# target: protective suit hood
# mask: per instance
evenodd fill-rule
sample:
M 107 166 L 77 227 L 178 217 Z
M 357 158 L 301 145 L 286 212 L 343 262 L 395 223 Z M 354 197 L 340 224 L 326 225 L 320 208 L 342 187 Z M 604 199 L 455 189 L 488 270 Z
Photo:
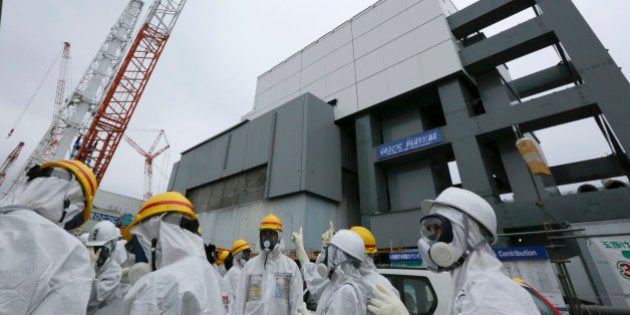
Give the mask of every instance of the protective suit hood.
M 69 181 L 55 177 L 37 177 L 21 185 L 0 200 L 0 208 L 5 207 L 13 207 L 32 210 L 49 220 L 63 228 L 65 224 L 71 220 L 78 214 L 82 212 L 85 206 L 82 189 L 79 183 L 75 180 Z
M 132 229 L 131 233 L 137 236 L 143 250 L 146 254 L 150 264 L 152 257 L 151 251 L 153 246 L 152 242 L 156 241 L 155 246 L 155 259 L 156 269 L 172 264 L 178 260 L 188 256 L 196 256 L 205 259 L 205 251 L 203 241 L 199 236 L 189 231 L 182 228 L 176 224 L 170 223 L 170 221 L 178 221 L 180 214 L 168 213 L 161 215 L 152 217 L 137 225 Z

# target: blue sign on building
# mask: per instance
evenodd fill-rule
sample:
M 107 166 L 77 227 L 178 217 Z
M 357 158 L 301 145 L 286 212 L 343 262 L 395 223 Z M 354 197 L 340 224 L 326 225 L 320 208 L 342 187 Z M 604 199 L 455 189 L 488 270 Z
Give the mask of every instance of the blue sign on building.
M 547 259 L 548 257 L 546 250 L 544 246 L 530 246 L 528 247 L 522 247 L 500 248 L 493 248 L 496 256 L 499 260 L 532 260 Z
M 381 145 L 378 148 L 378 159 L 382 159 L 407 152 L 413 150 L 431 145 L 438 143 L 442 141 L 441 135 L 438 129 L 433 129 L 428 131 L 393 142 Z
M 92 212 L 90 218 L 97 221 L 109 221 L 115 224 L 118 223 L 119 219 L 118 217 L 108 215 L 99 213 Z
M 390 263 L 420 263 L 421 259 L 418 251 L 408 251 L 404 252 L 390 252 L 389 255 L 389 259 Z

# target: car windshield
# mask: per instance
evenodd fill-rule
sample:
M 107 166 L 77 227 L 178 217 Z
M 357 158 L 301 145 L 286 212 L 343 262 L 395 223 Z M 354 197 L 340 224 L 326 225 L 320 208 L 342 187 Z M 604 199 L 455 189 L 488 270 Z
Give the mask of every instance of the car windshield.
M 546 302 L 531 288 L 527 286 L 522 286 L 531 296 L 536 306 L 540 312 L 541 315 L 556 315 L 557 313 L 555 309 Z

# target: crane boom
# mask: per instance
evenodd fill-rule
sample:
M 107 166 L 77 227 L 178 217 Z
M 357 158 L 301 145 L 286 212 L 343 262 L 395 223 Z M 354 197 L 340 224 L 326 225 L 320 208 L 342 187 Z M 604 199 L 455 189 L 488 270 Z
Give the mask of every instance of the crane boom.
M 169 144 L 165 134 L 164 130 L 160 130 L 156 138 L 155 138 L 148 151 L 146 151 L 143 149 L 134 141 L 129 137 L 125 135 L 123 136 L 126 141 L 137 151 L 145 158 L 144 181 L 144 200 L 148 200 L 152 195 L 151 191 L 152 187 L 153 162 L 155 158 L 170 148 L 170 144 Z M 164 138 L 165 146 L 155 151 L 154 151 L 157 145 L 161 138 Z
M 7 171 L 15 161 L 18 157 L 24 145 L 24 142 L 20 142 L 12 152 L 8 155 L 6 159 L 0 167 L 0 185 L 1 187 L 4 182 L 7 174 Z
M 75 158 L 85 163 L 92 169 L 98 182 L 101 181 L 135 110 L 174 26 L 187 0 L 156 0 L 150 10 L 145 21 L 128 52 L 93 121 L 83 140 Z
M 14 180 L 10 190 L 18 183 L 25 181 L 25 174 L 32 166 L 48 161 L 53 155 L 55 159 L 65 159 L 79 131 L 87 126 L 93 117 L 93 111 L 103 98 L 104 92 L 111 83 L 127 47 L 131 41 L 133 31 L 144 3 L 139 0 L 130 0 L 122 14 L 114 25 L 89 66 L 72 95 L 59 110 L 51 125 L 38 144 Z

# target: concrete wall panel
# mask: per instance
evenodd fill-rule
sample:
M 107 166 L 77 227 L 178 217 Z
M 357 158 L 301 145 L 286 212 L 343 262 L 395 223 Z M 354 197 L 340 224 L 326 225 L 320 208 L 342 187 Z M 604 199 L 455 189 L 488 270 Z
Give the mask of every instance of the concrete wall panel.
M 341 163 L 340 132 L 338 128 L 334 123 L 334 115 L 333 108 L 329 105 L 311 95 L 306 95 L 306 108 L 308 121 L 306 123 L 306 145 L 304 154 L 305 164 L 304 174 L 305 181 L 302 186 L 307 190 L 336 201 L 341 201 Z
M 301 94 L 308 92 L 322 99 L 325 99 L 326 93 L 325 86 L 325 82 L 323 78 L 322 78 L 306 86 L 301 89 Z
M 271 142 L 271 125 L 272 119 L 271 114 L 266 114 L 256 119 L 251 121 L 247 124 L 246 153 L 243 160 L 243 169 L 247 169 L 267 163 Z
M 301 74 L 301 83 L 302 87 L 308 85 L 317 80 L 321 79 L 324 75 L 324 59 L 319 59 L 304 68 Z
M 223 177 L 235 174 L 243 170 L 244 158 L 246 153 L 246 149 L 247 131 L 248 127 L 244 126 L 241 126 L 229 133 L 229 141 L 228 145 L 227 156 L 225 160 L 225 164 L 222 172 L 221 177 Z
M 350 63 L 345 66 L 330 74 L 325 77 L 326 94 L 330 95 L 354 84 L 355 80 L 355 71 L 353 63 Z
M 363 34 L 373 29 L 380 23 L 377 14 L 376 10 L 372 9 L 367 9 L 358 16 L 352 20 L 352 29 L 353 37 L 356 39 Z
M 338 92 L 334 93 L 330 95 L 326 98 L 324 100 L 328 101 L 333 99 L 337 99 L 337 103 L 334 109 L 334 116 L 339 118 L 347 116 L 352 114 L 356 112 L 358 107 L 357 98 L 356 85 L 352 85 Z
M 436 195 L 434 187 L 430 163 L 421 161 L 407 164 L 389 167 L 387 170 L 387 175 L 390 198 L 391 211 L 395 211 L 413 209 L 418 209 L 424 199 L 432 198 Z
M 356 60 L 356 80 L 360 81 L 381 71 L 385 68 L 385 58 L 383 49 L 378 49 L 371 52 Z
M 268 181 L 268 197 L 274 197 L 300 191 L 303 168 L 302 162 L 303 160 L 304 109 L 303 105 L 304 101 L 304 97 L 300 97 L 289 102 L 286 106 L 282 106 L 277 110 L 272 152 L 272 157 Z
M 348 64 L 353 62 L 354 58 L 353 57 L 353 51 L 352 42 L 345 45 L 332 52 L 325 57 L 325 74 L 329 75 L 340 68 Z
M 383 101 L 389 97 L 388 86 L 387 74 L 383 71 L 376 74 L 368 78 L 361 81 L 357 84 L 358 97 L 359 105 L 359 109 L 365 108 L 373 104 Z

